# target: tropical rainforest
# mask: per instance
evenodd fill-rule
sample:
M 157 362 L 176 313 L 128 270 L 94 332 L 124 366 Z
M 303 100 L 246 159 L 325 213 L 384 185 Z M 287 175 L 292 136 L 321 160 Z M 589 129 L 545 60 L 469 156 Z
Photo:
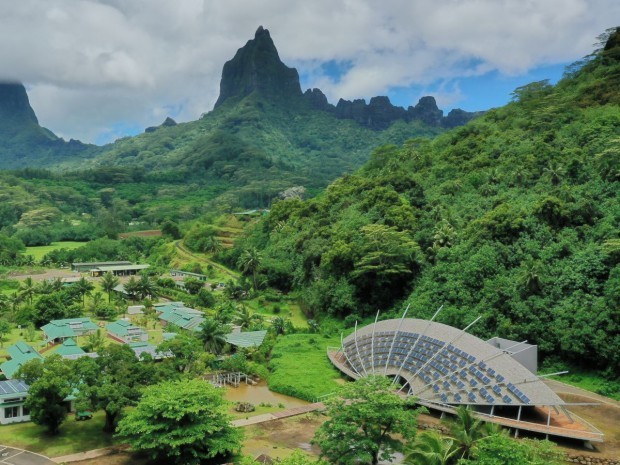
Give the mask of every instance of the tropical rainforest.
M 289 199 L 274 204 L 269 215 L 242 241 L 238 241 L 231 262 L 244 250 L 254 248 L 262 254 L 262 274 L 270 286 L 299 293 L 306 311 L 317 318 L 332 315 L 352 325 L 357 320 L 371 321 L 379 309 L 383 318 L 398 316 L 408 307 L 409 316 L 429 318 L 442 306 L 438 320 L 462 328 L 479 316 L 484 317 L 471 330 L 481 337 L 498 336 L 535 342 L 547 363 L 562 360 L 602 370 L 613 378 L 620 373 L 620 222 L 620 51 L 619 32 L 615 32 L 593 55 L 567 70 L 563 79 L 554 87 L 544 80 L 515 89 L 513 102 L 434 139 L 414 138 L 401 145 L 386 145 L 375 149 L 369 161 L 356 173 L 339 178 L 317 197 L 309 200 Z

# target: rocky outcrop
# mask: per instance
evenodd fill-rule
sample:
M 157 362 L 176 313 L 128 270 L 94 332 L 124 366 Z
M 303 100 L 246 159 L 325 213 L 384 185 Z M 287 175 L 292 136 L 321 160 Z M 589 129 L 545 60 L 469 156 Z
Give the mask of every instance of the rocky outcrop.
M 157 126 L 148 127 L 145 129 L 145 133 L 150 133 L 154 132 L 158 129 L 162 128 L 163 127 L 169 127 L 176 126 L 177 124 L 175 120 L 169 117 L 167 117 L 161 125 Z
M 5 123 L 9 121 L 13 124 L 25 124 L 32 123 L 38 125 L 38 121 L 34 111 L 30 105 L 25 87 L 20 83 L 0 83 L 0 124 Z
M 335 107 L 328 102 L 327 98 L 320 89 L 316 88 L 308 89 L 304 92 L 303 96 L 305 100 L 309 103 L 311 107 L 315 109 L 320 110 L 331 112 L 335 112 Z
M 248 41 L 245 46 L 239 49 L 233 58 L 224 64 L 220 86 L 220 96 L 215 104 L 215 108 L 223 104 L 226 100 L 237 97 L 242 98 L 255 92 L 261 96 L 273 100 L 285 100 L 289 98 L 300 98 L 302 94 L 297 70 L 286 66 L 280 59 L 278 53 L 267 29 L 260 26 L 256 32 L 254 39 Z

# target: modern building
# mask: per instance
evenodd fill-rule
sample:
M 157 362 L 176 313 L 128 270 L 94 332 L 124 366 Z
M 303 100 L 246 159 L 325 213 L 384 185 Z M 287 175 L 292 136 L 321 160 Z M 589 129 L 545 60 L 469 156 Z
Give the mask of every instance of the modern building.
M 8 355 L 10 359 L 0 365 L 0 369 L 7 379 L 11 379 L 18 370 L 22 366 L 27 362 L 34 359 L 43 360 L 43 357 L 34 348 L 22 341 L 20 341 L 15 344 L 7 348 Z
M 142 342 L 148 341 L 148 333 L 142 328 L 134 325 L 130 322 L 125 320 L 119 320 L 107 324 L 106 328 L 108 336 L 115 340 L 123 343 Z
M 27 396 L 29 386 L 22 381 L 18 380 L 7 380 L 5 381 L 0 381 L 0 424 L 4 425 L 19 422 L 30 421 L 29 411 L 23 406 Z
M 106 273 L 111 273 L 115 276 L 130 276 L 138 274 L 141 271 L 146 269 L 151 266 L 147 264 L 124 264 L 122 265 L 114 265 L 100 266 L 94 267 L 90 269 L 91 276 L 96 277 L 102 276 Z
M 59 355 L 64 358 L 67 358 L 82 355 L 86 353 L 83 349 L 79 347 L 75 341 L 71 338 L 69 338 L 64 340 L 62 344 L 56 349 L 55 353 Z
M 79 272 L 89 272 L 93 269 L 97 268 L 101 266 L 118 266 L 129 265 L 133 264 L 129 261 L 112 261 L 108 262 L 94 262 L 72 263 L 71 266 L 71 270 Z
M 98 330 L 98 326 L 86 317 L 81 317 L 79 318 L 75 318 L 58 320 L 54 320 L 42 327 L 46 341 L 46 343 L 55 343 L 62 342 L 70 338 L 74 338 L 94 333 Z
M 519 431 L 528 431 L 551 436 L 578 439 L 588 442 L 602 442 L 604 434 L 566 409 L 568 403 L 555 394 L 535 372 L 537 365 L 531 361 L 536 347 L 524 343 L 495 338 L 487 342 L 457 328 L 431 321 L 403 317 L 374 323 L 357 330 L 343 340 L 340 349 L 327 351 L 330 359 L 337 368 L 353 379 L 374 375 L 388 376 L 393 379 L 395 387 L 401 392 L 416 397 L 416 402 L 430 409 L 454 414 L 457 406 L 465 405 L 475 410 L 478 418 L 512 428 L 517 436 Z
M 194 278 L 200 281 L 202 281 L 206 282 L 209 278 L 207 276 L 202 274 L 190 272 L 179 270 L 172 269 L 169 274 L 173 277 L 180 278 Z

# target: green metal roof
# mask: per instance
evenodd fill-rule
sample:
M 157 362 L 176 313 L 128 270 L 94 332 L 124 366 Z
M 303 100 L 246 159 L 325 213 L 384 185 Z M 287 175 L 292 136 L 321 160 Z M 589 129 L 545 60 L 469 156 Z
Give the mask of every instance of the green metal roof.
M 93 269 L 103 272 L 126 271 L 136 271 L 146 269 L 151 265 L 145 264 L 137 265 L 129 265 L 107 266 L 98 266 Z
M 52 340 L 60 338 L 76 337 L 88 331 L 94 331 L 98 329 L 98 326 L 91 321 L 90 318 L 73 318 L 71 319 L 54 320 L 40 328 L 44 331 L 44 332 L 48 340 Z
M 253 331 L 245 332 L 231 333 L 225 336 L 226 342 L 230 344 L 235 346 L 244 348 L 251 347 L 256 347 L 260 346 L 263 342 L 267 332 L 266 330 L 261 330 L 259 331 Z
M 24 342 L 20 341 L 9 347 L 7 351 L 11 357 L 11 359 L 1 364 L 0 369 L 8 379 L 12 378 L 22 365 L 31 360 L 36 359 L 42 360 L 43 358 L 36 350 Z
M 171 306 L 169 307 L 160 307 L 156 310 L 160 312 L 159 318 L 169 324 L 173 324 L 184 329 L 189 330 L 199 331 L 201 325 L 204 321 L 203 312 L 194 309 L 182 307 Z
M 55 353 L 62 356 L 80 355 L 85 353 L 85 351 L 79 347 L 73 339 L 70 338 L 65 340 L 61 346 L 57 349 Z
M 122 336 L 127 336 L 130 334 L 134 335 L 144 333 L 146 333 L 144 329 L 134 325 L 128 321 L 124 320 L 118 320 L 111 323 L 106 324 L 106 329 L 111 333 L 115 335 Z

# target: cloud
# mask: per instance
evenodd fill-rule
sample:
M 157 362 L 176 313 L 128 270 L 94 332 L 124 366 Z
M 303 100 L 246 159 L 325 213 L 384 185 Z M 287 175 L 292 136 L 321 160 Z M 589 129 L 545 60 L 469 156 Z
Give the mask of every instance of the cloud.
M 310 2 L 292 2 L 288 0 L 178 0 L 24 0 L 0 3 L 0 38 L 5 45 L 0 51 L 0 78 L 26 82 L 31 102 L 42 124 L 63 136 L 92 141 L 120 134 L 124 128 L 140 128 L 161 123 L 168 113 L 179 121 L 193 120 L 211 109 L 217 97 L 222 66 L 252 36 L 259 24 L 269 29 L 284 62 L 299 69 L 308 87 L 320 87 L 334 103 L 339 98 L 367 98 L 401 88 L 426 86 L 437 88 L 445 83 L 444 99 L 455 103 L 460 94 L 452 81 L 492 71 L 507 75 L 521 75 L 536 67 L 574 61 L 590 52 L 596 36 L 612 25 L 607 18 L 620 18 L 620 3 L 614 0 L 415 0 L 314 0 Z M 329 72 L 325 62 L 346 63 L 338 77 Z

